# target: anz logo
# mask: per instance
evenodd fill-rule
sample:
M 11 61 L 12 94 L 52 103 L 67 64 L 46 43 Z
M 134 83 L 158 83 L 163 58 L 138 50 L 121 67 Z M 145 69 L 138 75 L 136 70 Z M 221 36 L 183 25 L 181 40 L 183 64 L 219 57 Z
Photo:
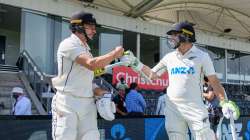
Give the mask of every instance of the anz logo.
M 195 74 L 195 70 L 194 67 L 175 67 L 171 69 L 171 75 L 175 75 L 188 74 Z

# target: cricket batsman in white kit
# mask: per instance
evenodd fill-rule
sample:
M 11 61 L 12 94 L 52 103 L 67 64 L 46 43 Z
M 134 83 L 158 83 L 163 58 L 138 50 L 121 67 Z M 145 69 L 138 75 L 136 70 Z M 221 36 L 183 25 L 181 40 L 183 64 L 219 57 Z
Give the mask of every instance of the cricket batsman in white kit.
M 122 58 L 122 60 L 129 60 L 133 69 L 138 72 L 142 72 L 150 79 L 155 79 L 165 72 L 167 71 L 169 75 L 169 85 L 167 89 L 166 106 L 166 113 L 165 111 L 166 119 L 165 126 L 170 140 L 186 140 L 187 136 L 187 128 L 189 127 L 193 135 L 196 140 L 215 140 L 215 134 L 210 128 L 208 117 L 208 112 L 202 100 L 202 83 L 204 75 L 207 76 L 216 94 L 220 100 L 220 104 L 224 110 L 224 114 L 228 118 L 228 112 L 233 112 L 234 119 L 238 119 L 239 115 L 239 109 L 234 102 L 226 100 L 224 95 L 224 90 L 216 75 L 213 64 L 208 54 L 208 53 L 202 51 L 193 44 L 196 41 L 194 28 L 189 22 L 182 22 L 175 25 L 172 30 L 168 31 L 167 33 L 170 37 L 170 44 L 176 51 L 166 54 L 163 58 L 152 70 L 148 67 L 144 65 L 130 52 L 130 54 Z
M 87 42 L 92 39 L 96 33 L 96 20 L 92 14 L 81 11 L 74 14 L 73 15 L 70 20 L 70 28 L 72 32 L 71 36 L 62 41 L 59 46 L 57 54 L 58 68 L 58 76 L 52 79 L 53 85 L 56 88 L 57 92 L 52 101 L 52 113 L 53 117 L 52 124 L 52 132 L 53 140 L 100 140 L 100 135 L 97 126 L 97 108 L 95 102 L 94 96 L 101 96 L 106 92 L 92 84 L 94 76 L 94 69 L 103 68 L 115 59 L 121 57 L 123 54 L 124 49 L 121 47 L 117 47 L 112 51 L 105 55 L 97 57 L 93 57 Z M 101 115 L 106 115 L 103 117 L 109 120 L 115 119 L 104 113 L 112 107 L 103 107 L 100 104 L 98 111 L 101 110 Z M 104 105 L 110 103 L 111 106 L 111 99 L 104 97 L 99 100 L 104 100 Z

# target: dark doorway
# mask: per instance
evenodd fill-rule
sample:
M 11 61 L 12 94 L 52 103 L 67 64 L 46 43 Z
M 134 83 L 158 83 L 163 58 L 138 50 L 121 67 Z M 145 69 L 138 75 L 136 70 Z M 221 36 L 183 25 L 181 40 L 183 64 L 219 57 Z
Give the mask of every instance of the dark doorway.
M 6 43 L 5 45 L 6 37 L 4 36 L 0 36 L 0 64 L 5 64 L 5 51 Z
M 123 35 L 123 46 L 125 50 L 131 50 L 134 54 L 136 57 L 137 53 L 137 33 L 135 32 L 128 31 L 124 30 Z

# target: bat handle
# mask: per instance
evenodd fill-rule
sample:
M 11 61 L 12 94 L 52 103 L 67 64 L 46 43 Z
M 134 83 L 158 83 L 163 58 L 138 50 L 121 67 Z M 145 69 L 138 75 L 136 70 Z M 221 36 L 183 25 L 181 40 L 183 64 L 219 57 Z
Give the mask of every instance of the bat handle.
M 235 140 L 237 140 L 236 132 L 235 127 L 235 125 L 233 117 L 232 112 L 230 112 L 230 126 L 232 135 L 232 139 Z
M 221 128 L 224 117 L 222 117 L 222 119 L 221 117 L 217 128 L 216 133 L 217 140 L 221 140 L 222 134 L 222 129 Z

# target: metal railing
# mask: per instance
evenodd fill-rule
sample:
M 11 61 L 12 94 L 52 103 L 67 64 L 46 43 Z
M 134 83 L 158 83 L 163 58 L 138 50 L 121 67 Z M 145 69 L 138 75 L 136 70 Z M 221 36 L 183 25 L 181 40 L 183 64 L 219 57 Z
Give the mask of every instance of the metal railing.
M 94 79 L 94 83 L 95 83 L 102 88 L 112 93 L 114 97 L 115 96 L 119 94 L 119 93 L 111 84 L 101 77 L 97 77 Z
M 21 54 L 21 56 L 23 60 L 22 67 L 21 65 L 24 74 L 25 74 L 29 82 L 31 87 L 42 104 L 47 113 L 49 113 L 51 110 L 51 103 L 53 95 L 54 92 L 52 88 L 51 77 L 43 73 L 42 71 L 36 64 L 32 58 L 27 51 L 24 50 Z

